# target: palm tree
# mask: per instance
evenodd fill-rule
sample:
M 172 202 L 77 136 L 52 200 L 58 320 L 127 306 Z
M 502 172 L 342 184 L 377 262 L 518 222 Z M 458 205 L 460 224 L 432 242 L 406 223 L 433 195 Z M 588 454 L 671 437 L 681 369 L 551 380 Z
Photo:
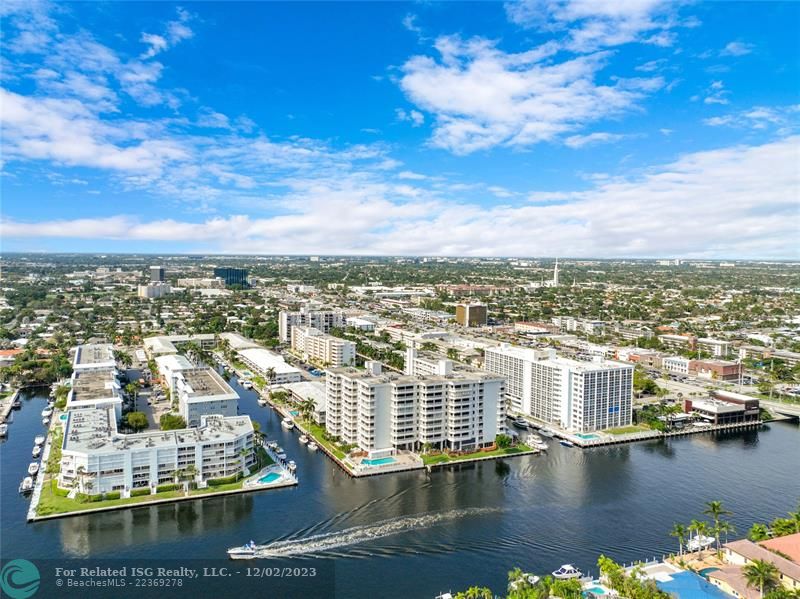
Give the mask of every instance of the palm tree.
M 747 536 L 748 539 L 754 542 L 756 542 L 768 539 L 770 537 L 770 533 L 769 529 L 766 524 L 758 523 L 754 523 L 750 529 Z
M 684 525 L 679 523 L 675 523 L 670 533 L 670 535 L 677 538 L 679 542 L 679 555 L 683 556 L 683 549 L 686 539 L 687 533 L 687 529 Z
M 718 533 L 725 533 L 725 542 L 728 543 L 728 534 L 735 532 L 735 527 L 731 523 L 726 521 L 722 521 L 718 528 Z
M 763 560 L 755 560 L 742 567 L 742 573 L 747 581 L 748 586 L 759 588 L 760 597 L 763 598 L 765 588 L 770 588 L 776 585 L 778 581 L 778 569 L 772 564 Z
M 715 536 L 717 552 L 719 553 L 720 549 L 720 527 L 721 517 L 724 515 L 731 515 L 731 513 L 724 508 L 721 501 L 710 501 L 706 503 L 707 508 L 702 512 L 706 515 L 711 516 L 713 523 L 713 531 Z
M 266 369 L 265 373 L 269 384 L 271 385 L 275 379 L 276 373 L 275 369 L 272 367 L 270 367 Z

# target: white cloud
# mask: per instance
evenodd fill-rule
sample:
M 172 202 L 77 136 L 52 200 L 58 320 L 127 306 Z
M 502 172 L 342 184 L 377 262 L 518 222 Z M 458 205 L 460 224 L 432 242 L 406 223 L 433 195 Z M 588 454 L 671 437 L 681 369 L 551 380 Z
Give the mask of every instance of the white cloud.
M 505 7 L 508 18 L 517 25 L 548 31 L 565 31 L 564 47 L 579 52 L 589 52 L 602 48 L 634 42 L 665 46 L 674 44 L 674 34 L 669 30 L 679 25 L 696 26 L 696 21 L 679 21 L 675 15 L 677 5 L 667 0 L 522 0 L 506 2 Z
M 653 72 L 660 69 L 666 62 L 666 59 L 658 59 L 656 60 L 652 60 L 635 67 L 635 70 L 642 72 Z
M 800 115 L 800 105 L 791 105 L 789 106 L 775 106 L 771 107 L 759 106 L 729 114 L 705 119 L 704 124 L 717 127 L 724 126 L 739 128 L 748 128 L 760 130 L 776 127 L 778 134 L 785 135 L 798 128 L 798 115 Z
M 421 34 L 422 30 L 416 23 L 417 15 L 410 13 L 403 18 L 402 23 L 405 28 L 410 31 L 418 35 Z
M 739 41 L 732 41 L 725 46 L 720 52 L 720 56 L 732 56 L 736 57 L 746 55 L 752 53 L 754 46 L 753 44 L 746 43 Z
M 581 148 L 587 145 L 617 141 L 625 137 L 624 135 L 605 132 L 596 132 L 586 135 L 576 135 L 565 138 L 565 145 L 572 148 Z
M 187 248 L 236 253 L 289 253 L 453 255 L 483 255 L 654 256 L 770 258 L 800 259 L 796 238 L 800 176 L 796 167 L 800 138 L 792 137 L 758 146 L 736 146 L 686 155 L 671 163 L 652 168 L 639 177 L 603 179 L 586 191 L 532 193 L 529 202 L 521 205 L 484 206 L 474 203 L 438 199 L 417 188 L 416 197 L 409 198 L 410 189 L 360 176 L 299 181 L 275 204 L 282 208 L 273 216 L 257 218 L 241 214 L 197 222 L 162 220 L 145 222 L 123 215 L 110 218 L 33 222 L 3 221 L 0 231 L 4 238 L 39 238 L 43 237 L 183 242 Z M 297 237 L 303 237 L 303 248 L 297 248 Z M 642 210 L 642 198 L 647 199 L 647 210 Z M 101 248 L 114 248 L 106 242 Z
M 192 19 L 192 15 L 187 10 L 180 8 L 176 9 L 178 19 L 165 23 L 164 35 L 152 34 L 143 32 L 141 36 L 140 41 L 148 46 L 147 50 L 141 54 L 140 58 L 145 59 L 149 59 L 167 49 L 173 47 L 182 41 L 193 37 L 194 33 L 187 24 Z
M 407 111 L 398 107 L 395 111 L 396 117 L 399 121 L 410 122 L 414 128 L 424 125 L 425 116 L 420 112 L 414 109 Z
M 725 89 L 723 81 L 716 80 L 710 84 L 706 91 L 706 96 L 703 101 L 707 104 L 718 104 L 725 105 L 729 103 L 729 99 L 727 97 L 730 93 L 730 91 Z
M 429 178 L 425 175 L 411 171 L 402 171 L 397 174 L 398 179 L 417 180 L 424 180 Z
M 557 44 L 548 43 L 525 52 L 513 54 L 503 52 L 490 41 L 479 37 L 464 41 L 456 36 L 438 38 L 434 46 L 442 58 L 438 61 L 428 56 L 414 56 L 403 65 L 400 86 L 410 100 L 422 109 L 436 116 L 432 144 L 459 154 L 465 154 L 499 145 L 524 147 L 545 141 L 552 141 L 567 133 L 579 130 L 587 124 L 636 108 L 637 101 L 664 84 L 661 78 L 616 78 L 612 84 L 596 83 L 597 73 L 604 68 L 608 54 L 600 52 L 560 62 L 544 62 L 545 58 L 552 57 L 558 50 Z

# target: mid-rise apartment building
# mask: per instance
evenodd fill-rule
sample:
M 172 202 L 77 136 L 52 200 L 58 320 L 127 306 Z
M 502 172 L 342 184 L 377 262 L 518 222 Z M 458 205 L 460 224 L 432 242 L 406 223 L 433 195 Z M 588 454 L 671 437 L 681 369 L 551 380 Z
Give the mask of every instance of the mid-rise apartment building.
M 632 422 L 632 401 L 633 365 L 599 359 L 587 362 L 557 357 L 553 349 L 537 350 L 503 344 L 485 350 L 484 370 L 506 378 L 506 397 L 512 411 L 529 416 L 574 432 L 584 432 L 628 425 Z
M 488 309 L 486 304 L 480 303 L 461 303 L 456 306 L 456 313 L 455 317 L 457 323 L 465 327 L 486 326 L 488 319 Z
M 199 425 L 202 418 L 209 415 L 235 416 L 238 411 L 238 395 L 216 371 L 210 368 L 180 369 L 173 374 L 174 380 L 173 386 L 175 395 L 178 399 L 179 413 L 190 427 Z
M 138 285 L 137 296 L 144 299 L 154 299 L 163 297 L 171 293 L 172 291 L 170 284 L 163 282 L 152 282 L 145 285 Z
M 287 343 L 291 341 L 291 329 L 295 326 L 303 326 L 312 327 L 324 333 L 330 333 L 332 328 L 344 328 L 346 324 L 346 317 L 344 313 L 340 311 L 307 310 L 302 309 L 298 311 L 281 311 L 278 318 L 279 330 L 279 337 L 282 342 Z
M 316 328 L 303 326 L 292 326 L 291 331 L 291 348 L 301 354 L 305 361 L 311 361 L 329 367 L 336 367 L 347 366 L 355 364 L 356 352 L 356 344 L 351 341 L 325 334 Z
M 662 358 L 662 366 L 664 370 L 676 374 L 689 375 L 690 371 L 691 361 L 690 359 L 678 356 L 670 356 Z
M 379 363 L 368 363 L 366 369 L 342 368 L 326 371 L 326 430 L 347 443 L 354 443 L 372 457 L 388 456 L 399 450 L 418 450 L 424 446 L 462 450 L 474 449 L 493 444 L 497 435 L 505 432 L 504 379 L 479 372 L 459 372 L 448 375 L 413 376 L 383 373 Z
M 153 492 L 158 485 L 175 482 L 175 471 L 184 471 L 191 466 L 194 470 L 193 479 L 201 486 L 205 486 L 208 480 L 249 473 L 256 460 L 254 452 L 254 430 L 249 416 L 203 416 L 197 428 L 124 434 L 117 432 L 117 420 L 112 408 L 83 407 L 67 412 L 58 485 L 63 488 L 76 488 L 83 493 L 95 494 L 118 491 L 126 498 L 133 489 L 150 488 Z

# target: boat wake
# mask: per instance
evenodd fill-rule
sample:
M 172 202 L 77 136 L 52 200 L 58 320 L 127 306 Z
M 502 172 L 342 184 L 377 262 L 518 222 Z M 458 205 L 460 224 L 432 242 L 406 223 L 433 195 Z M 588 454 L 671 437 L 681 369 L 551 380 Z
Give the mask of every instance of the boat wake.
M 354 527 L 339 531 L 315 535 L 304 538 L 273 542 L 269 544 L 256 546 L 254 557 L 265 558 L 286 557 L 324 552 L 343 547 L 352 546 L 416 529 L 423 529 L 467 517 L 485 515 L 502 511 L 498 508 L 465 508 L 443 512 L 423 514 L 386 520 L 374 524 Z

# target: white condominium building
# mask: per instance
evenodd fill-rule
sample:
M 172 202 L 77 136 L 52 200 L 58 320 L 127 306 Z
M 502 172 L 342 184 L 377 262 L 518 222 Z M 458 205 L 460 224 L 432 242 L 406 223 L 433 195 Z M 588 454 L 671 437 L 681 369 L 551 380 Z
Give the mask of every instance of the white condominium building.
M 287 343 L 291 341 L 291 329 L 295 326 L 304 326 L 316 328 L 323 333 L 329 333 L 332 328 L 344 328 L 346 323 L 346 317 L 344 313 L 340 311 L 317 311 L 302 310 L 294 312 L 284 311 L 279 312 L 279 337 L 282 342 Z
M 180 370 L 174 373 L 174 393 L 177 397 L 179 406 L 179 413 L 190 427 L 199 425 L 203 416 L 214 415 L 220 415 L 228 417 L 236 416 L 238 412 L 238 395 L 217 372 L 210 368 L 194 368 Z
M 170 284 L 162 282 L 152 282 L 145 285 L 139 285 L 137 293 L 138 297 L 146 299 L 152 299 L 164 297 L 172 292 Z
M 500 346 L 486 349 L 484 367 L 488 372 L 506 377 L 506 395 L 514 412 L 520 413 L 574 432 L 585 432 L 629 425 L 632 421 L 632 400 L 633 366 L 626 364 L 598 359 L 586 362 L 557 357 L 554 350 L 536 350 L 504 344 Z
M 666 371 L 679 374 L 689 375 L 690 370 L 691 360 L 680 356 L 672 356 L 668 357 L 664 357 L 662 361 L 662 366 Z
M 113 352 L 113 346 L 110 344 L 85 344 L 76 346 L 73 362 L 73 371 L 103 370 L 116 369 L 116 362 Z
M 356 344 L 351 341 L 325 334 L 313 327 L 293 326 L 291 330 L 291 345 L 292 349 L 302 354 L 305 361 L 312 361 L 328 367 L 336 367 L 347 366 L 355 364 L 356 352 Z
M 260 376 L 265 378 L 272 384 L 280 384 L 296 382 L 303 380 L 301 371 L 287 363 L 281 356 L 262 348 L 261 347 L 244 349 L 237 352 L 238 357 L 252 370 Z
M 191 466 L 194 470 L 193 479 L 201 486 L 205 486 L 208 480 L 249 473 L 255 463 L 253 426 L 249 416 L 203 416 L 198 428 L 125 434 L 118 433 L 113 409 L 85 407 L 69 411 L 65 429 L 58 485 L 63 488 L 76 488 L 81 492 L 91 494 L 118 491 L 126 498 L 132 489 L 148 488 L 154 491 L 158 485 L 175 482 L 176 471 L 184 471 Z
M 355 444 L 372 457 L 388 456 L 399 450 L 417 450 L 426 445 L 457 450 L 474 449 L 492 444 L 498 434 L 505 433 L 505 406 L 503 398 L 504 382 L 502 378 L 480 373 L 458 373 L 450 375 L 412 376 L 380 373 L 380 365 L 372 364 L 372 369 L 340 368 L 327 371 L 326 382 L 326 430 L 346 443 Z
M 86 407 L 113 407 L 116 419 L 122 418 L 122 388 L 117 378 L 118 372 L 113 368 L 105 368 L 103 369 L 87 369 L 74 371 L 71 378 L 71 387 L 67 397 L 66 410 L 71 410 Z

